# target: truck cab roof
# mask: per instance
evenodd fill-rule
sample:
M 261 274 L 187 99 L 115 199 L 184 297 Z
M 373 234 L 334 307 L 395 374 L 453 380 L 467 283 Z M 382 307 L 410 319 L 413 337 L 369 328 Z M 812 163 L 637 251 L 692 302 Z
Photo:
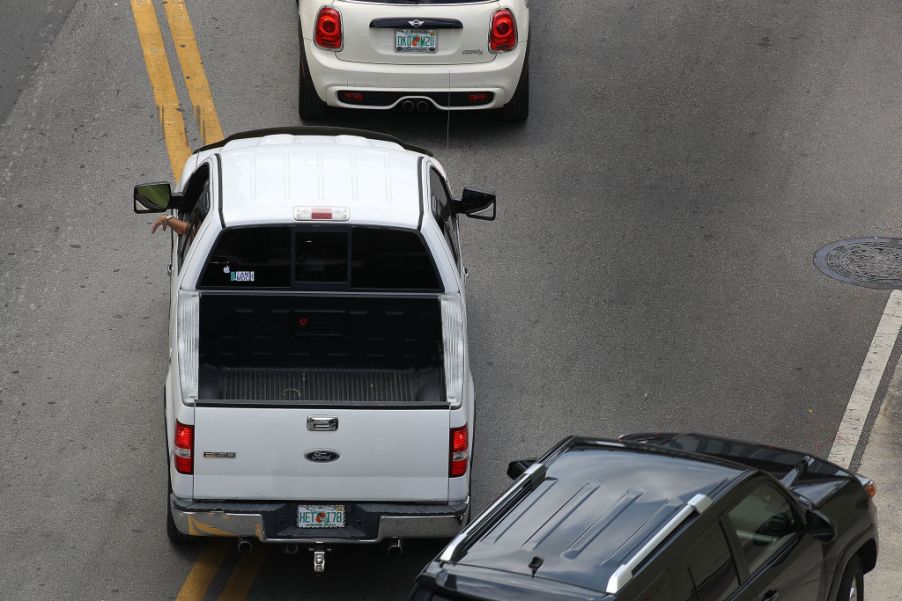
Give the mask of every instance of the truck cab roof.
M 420 162 L 426 152 L 383 136 L 375 137 L 364 132 L 337 130 L 339 135 L 329 135 L 325 132 L 289 129 L 259 131 L 255 136 L 241 135 L 215 146 L 202 148 L 200 154 L 218 152 L 222 162 L 221 218 L 225 227 L 294 222 L 295 207 L 330 207 L 347 209 L 349 222 L 416 229 L 421 221 L 422 208 Z

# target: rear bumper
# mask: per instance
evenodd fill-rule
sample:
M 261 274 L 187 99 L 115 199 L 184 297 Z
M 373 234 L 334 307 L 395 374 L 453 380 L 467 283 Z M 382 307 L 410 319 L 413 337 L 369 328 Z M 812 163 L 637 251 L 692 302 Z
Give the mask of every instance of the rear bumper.
M 402 538 L 452 538 L 461 529 L 469 507 L 469 497 L 462 502 L 448 505 L 385 503 L 344 503 L 347 509 L 347 527 L 334 529 L 300 529 L 294 526 L 298 503 L 242 502 L 196 502 L 170 495 L 170 504 L 175 525 L 180 532 L 194 536 L 221 537 L 253 537 L 265 543 L 377 543 L 385 539 Z
M 481 63 L 442 65 L 420 65 L 350 62 L 339 59 L 334 52 L 319 49 L 309 40 L 302 40 L 306 54 L 308 67 L 316 90 L 321 99 L 329 105 L 346 108 L 387 110 L 395 107 L 405 99 L 423 99 L 438 108 L 449 110 L 476 110 L 500 108 L 509 102 L 517 88 L 524 63 L 528 41 L 523 39 L 514 51 L 496 55 L 493 60 Z M 362 106 L 343 102 L 337 97 L 340 91 L 375 92 L 397 95 L 393 102 L 379 106 Z M 440 101 L 439 93 L 463 94 L 485 92 L 492 94 L 492 101 L 478 106 L 456 106 Z

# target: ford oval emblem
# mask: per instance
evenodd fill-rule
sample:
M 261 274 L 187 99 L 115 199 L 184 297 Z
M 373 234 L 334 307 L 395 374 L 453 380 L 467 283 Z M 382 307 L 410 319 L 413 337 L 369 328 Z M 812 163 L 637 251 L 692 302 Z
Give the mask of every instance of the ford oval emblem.
M 324 449 L 318 449 L 306 452 L 304 456 L 308 461 L 320 463 L 326 463 L 336 461 L 340 456 L 338 452 Z

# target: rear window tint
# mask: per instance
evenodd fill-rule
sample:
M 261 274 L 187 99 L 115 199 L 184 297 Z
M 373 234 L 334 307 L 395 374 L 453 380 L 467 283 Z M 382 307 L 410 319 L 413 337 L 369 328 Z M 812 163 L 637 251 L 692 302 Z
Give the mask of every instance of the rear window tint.
M 295 236 L 295 254 L 294 281 L 311 284 L 316 283 L 327 283 L 334 284 L 347 282 L 348 274 L 348 236 L 346 231 L 296 231 Z
M 403 290 L 435 290 L 439 288 L 439 282 L 431 259 L 420 237 L 412 231 L 394 230 L 383 230 L 372 228 L 354 228 L 352 236 L 352 259 L 351 282 L 353 288 L 379 289 L 384 288 Z
M 282 227 L 259 227 L 228 230 L 221 235 L 213 252 L 209 257 L 200 285 L 204 287 L 257 288 L 283 288 L 291 286 L 290 267 L 290 251 L 291 229 Z
M 227 230 L 222 234 L 208 260 L 199 285 L 203 288 L 259 288 L 344 289 L 436 291 L 441 290 L 441 283 L 427 248 L 416 231 L 368 227 L 338 228 L 273 226 Z

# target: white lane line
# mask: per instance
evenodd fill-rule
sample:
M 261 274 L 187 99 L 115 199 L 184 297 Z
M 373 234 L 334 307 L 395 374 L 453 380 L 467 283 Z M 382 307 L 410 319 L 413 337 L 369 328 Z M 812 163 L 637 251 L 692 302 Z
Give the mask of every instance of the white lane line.
M 868 416 L 891 354 L 902 327 L 902 290 L 893 290 L 889 297 L 845 412 L 829 455 L 829 461 L 845 467 L 850 465 L 862 434 L 865 422 Z

